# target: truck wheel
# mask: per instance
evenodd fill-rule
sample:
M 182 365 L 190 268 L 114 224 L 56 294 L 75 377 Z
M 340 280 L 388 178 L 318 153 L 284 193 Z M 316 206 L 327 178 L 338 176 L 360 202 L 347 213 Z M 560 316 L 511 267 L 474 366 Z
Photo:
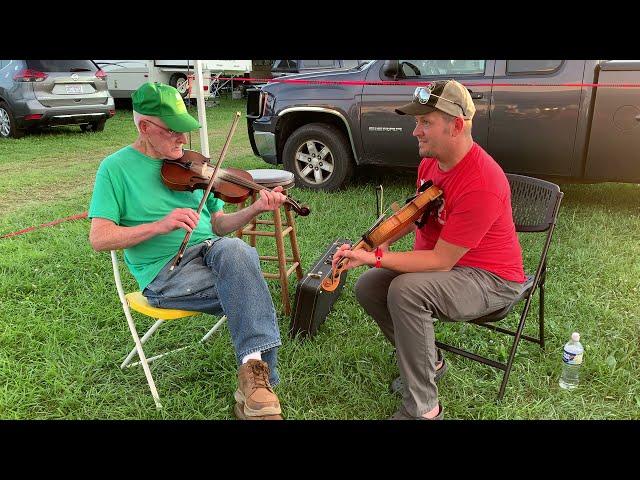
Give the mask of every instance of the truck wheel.
M 103 119 L 96 122 L 92 122 L 88 124 L 81 124 L 80 127 L 83 132 L 98 132 L 103 131 L 105 126 L 106 121 L 107 120 Z
M 22 138 L 25 134 L 25 130 L 16 127 L 16 123 L 10 108 L 6 102 L 0 102 L 0 138 L 6 138 L 10 137 L 15 138 Z
M 175 73 L 170 76 L 169 84 L 177 89 L 183 99 L 188 97 L 188 93 L 189 87 L 187 78 L 185 74 L 181 73 Z
M 343 188 L 353 174 L 354 165 L 353 156 L 347 140 L 342 132 L 335 126 L 322 123 L 312 123 L 298 128 L 286 141 L 283 153 L 284 168 L 293 173 L 298 186 L 316 190 L 332 191 Z

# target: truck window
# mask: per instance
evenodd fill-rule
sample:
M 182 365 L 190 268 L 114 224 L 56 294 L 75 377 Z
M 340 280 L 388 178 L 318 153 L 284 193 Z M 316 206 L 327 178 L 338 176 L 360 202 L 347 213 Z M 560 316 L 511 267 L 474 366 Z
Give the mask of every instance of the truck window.
M 364 62 L 361 60 L 342 60 L 342 66 L 345 68 L 354 68 L 358 66 L 361 62 Z
M 485 69 L 485 60 L 399 60 L 402 71 L 405 77 L 409 78 L 413 77 L 430 76 L 444 76 L 479 75 L 483 74 Z
M 277 70 L 297 70 L 298 66 L 297 64 L 297 60 L 276 60 L 273 65 L 272 69 Z
M 300 68 L 303 69 L 314 68 L 318 68 L 319 64 L 319 60 L 302 60 L 301 63 Z
M 562 63 L 562 60 L 507 60 L 506 71 L 507 75 L 512 74 L 546 74 L 555 72 L 559 68 Z

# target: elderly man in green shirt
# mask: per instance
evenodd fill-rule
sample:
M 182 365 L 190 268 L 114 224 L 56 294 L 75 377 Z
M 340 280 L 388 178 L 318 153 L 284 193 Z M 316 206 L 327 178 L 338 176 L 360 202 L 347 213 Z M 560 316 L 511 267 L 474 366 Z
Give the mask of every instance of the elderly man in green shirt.
M 240 239 L 223 236 L 244 226 L 260 213 L 279 208 L 286 199 L 279 187 L 271 191 L 261 190 L 259 199 L 248 207 L 233 213 L 223 213 L 223 202 L 210 194 L 199 216 L 197 210 L 204 191 L 172 191 L 162 183 L 160 171 L 164 159 L 177 160 L 183 155 L 183 146 L 187 141 L 186 133 L 200 128 L 199 124 L 187 111 L 181 97 L 174 87 L 158 83 L 145 83 L 132 95 L 134 121 L 139 133 L 135 142 L 106 157 L 99 166 L 89 210 L 91 222 L 90 243 L 96 251 L 123 249 L 125 262 L 148 301 L 153 307 L 181 309 L 226 315 L 238 365 L 238 387 L 234 395 L 236 402 L 234 410 L 236 417 L 243 419 L 282 419 L 281 406 L 273 388 L 279 381 L 277 369 L 277 351 L 281 343 L 274 306 L 261 270 L 257 251 Z M 170 272 L 169 268 L 184 238 L 185 230 L 192 233 L 181 263 Z

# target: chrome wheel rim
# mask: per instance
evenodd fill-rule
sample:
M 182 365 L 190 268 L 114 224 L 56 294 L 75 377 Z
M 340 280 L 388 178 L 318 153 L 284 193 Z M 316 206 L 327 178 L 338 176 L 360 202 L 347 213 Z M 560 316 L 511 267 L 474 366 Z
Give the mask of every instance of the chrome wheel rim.
M 308 183 L 318 185 L 326 183 L 330 178 L 333 173 L 334 167 L 334 158 L 329 148 L 323 143 L 317 140 L 309 139 L 298 147 L 295 153 L 295 168 L 298 175 Z
M 5 109 L 1 108 L 0 109 L 0 135 L 4 137 L 8 137 L 9 136 L 10 128 L 11 128 L 10 119 L 8 113 Z

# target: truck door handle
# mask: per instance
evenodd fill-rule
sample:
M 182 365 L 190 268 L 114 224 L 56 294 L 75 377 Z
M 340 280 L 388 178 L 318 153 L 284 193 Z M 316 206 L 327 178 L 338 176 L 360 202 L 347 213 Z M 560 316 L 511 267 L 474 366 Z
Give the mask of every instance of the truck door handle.
M 640 115 L 638 115 L 634 118 L 638 121 L 640 121 Z
M 473 99 L 479 99 L 483 98 L 483 93 L 479 92 L 477 92 L 475 93 L 470 91 L 471 97 Z

